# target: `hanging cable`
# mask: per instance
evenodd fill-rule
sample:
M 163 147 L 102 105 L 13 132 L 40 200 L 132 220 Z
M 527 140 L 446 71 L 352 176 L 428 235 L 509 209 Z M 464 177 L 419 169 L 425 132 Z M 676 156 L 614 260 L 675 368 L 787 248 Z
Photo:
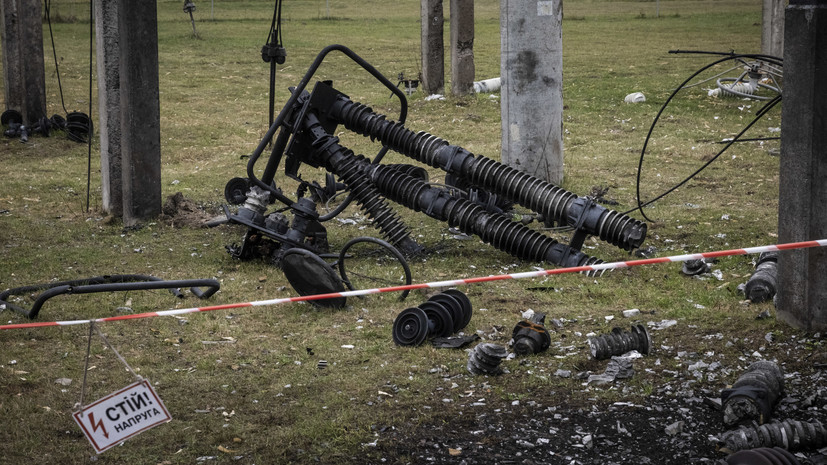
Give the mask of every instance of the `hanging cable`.
M 61 102 L 64 111 L 67 115 L 69 113 L 65 106 L 64 97 L 60 78 L 58 61 L 56 53 L 56 49 L 54 39 L 50 14 L 51 0 L 45 0 L 44 7 L 47 21 L 49 29 L 50 37 L 53 53 L 55 64 L 55 68 Z
M 662 114 L 678 92 L 688 87 L 687 84 L 697 76 L 708 69 L 718 64 L 731 60 L 742 62 L 747 59 L 764 61 L 776 66 L 783 67 L 783 60 L 774 56 L 759 54 L 737 54 L 730 52 L 689 51 L 673 50 L 668 53 L 688 53 L 722 55 L 723 57 L 699 69 L 673 90 L 658 112 L 650 127 L 641 150 L 636 179 L 636 194 L 637 206 L 623 213 L 625 215 L 638 210 L 647 221 L 653 222 L 645 213 L 643 208 L 662 198 L 682 186 L 698 174 L 716 159 L 734 143 L 768 111 L 781 101 L 781 93 L 770 100 L 756 113 L 756 117 L 740 132 L 731 140 L 711 159 L 694 172 L 674 186 L 656 197 L 645 202 L 641 198 L 640 190 L 642 166 L 647 147 L 655 127 Z
M 286 59 L 286 51 L 283 46 L 282 41 L 281 25 L 282 19 L 281 13 L 282 9 L 282 0 L 276 0 L 274 7 L 274 14 L 266 43 L 261 50 L 261 54 L 263 61 L 270 63 L 269 102 L 269 114 L 268 127 L 272 126 L 274 118 L 274 101 L 276 69 L 276 64 L 283 64 Z

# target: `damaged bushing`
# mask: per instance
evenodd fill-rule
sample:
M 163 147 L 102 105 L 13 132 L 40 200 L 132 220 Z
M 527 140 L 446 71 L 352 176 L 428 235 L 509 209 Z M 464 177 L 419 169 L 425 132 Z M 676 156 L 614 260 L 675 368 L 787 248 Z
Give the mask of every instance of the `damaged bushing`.
M 784 394 L 784 373 L 778 365 L 770 361 L 758 361 L 751 364 L 747 369 L 736 381 L 731 388 L 722 391 L 721 396 L 724 423 L 729 426 L 754 422 L 762 424 L 768 421 L 775 406 Z
M 769 448 L 763 447 L 755 449 L 739 451 L 729 455 L 724 463 L 728 465 L 764 465 L 768 463 L 772 464 L 787 465 L 801 465 L 795 456 L 788 451 L 779 447 Z
M 503 372 L 500 366 L 501 360 L 507 356 L 507 350 L 502 346 L 491 343 L 481 343 L 474 348 L 471 352 L 467 364 L 467 368 L 470 373 L 477 375 L 499 375 Z
M 688 260 L 683 262 L 682 269 L 682 274 L 689 276 L 694 276 L 703 274 L 708 272 L 710 268 L 709 264 L 703 259 L 696 259 L 692 260 Z
M 719 448 L 730 452 L 765 447 L 780 447 L 790 451 L 800 450 L 813 448 L 817 449 L 827 445 L 827 430 L 819 421 L 807 422 L 792 420 L 783 420 L 785 421 L 772 422 L 759 425 L 754 424 L 740 427 L 737 429 L 726 432 L 719 437 Z
M 616 355 L 621 355 L 635 349 L 642 354 L 648 354 L 652 345 L 651 337 L 644 325 L 638 324 L 631 327 L 630 331 L 625 331 L 618 328 L 613 328 L 611 333 L 588 339 L 589 341 L 592 357 L 598 360 L 608 359 Z
M 464 328 L 470 320 L 471 314 L 471 303 L 465 294 L 455 289 L 450 289 L 435 295 L 416 307 L 405 309 L 395 319 L 393 327 L 393 338 L 396 345 L 411 346 L 419 346 L 427 337 L 446 337 Z
M 551 341 L 548 330 L 544 327 L 545 314 L 541 313 L 536 313 L 529 319 L 521 321 L 514 327 L 512 334 L 513 344 L 514 350 L 517 355 L 531 355 L 539 353 L 548 349 Z
M 747 299 L 754 303 L 759 303 L 772 299 L 776 293 L 777 285 L 777 252 L 763 252 L 759 256 L 754 272 L 745 285 L 745 294 Z

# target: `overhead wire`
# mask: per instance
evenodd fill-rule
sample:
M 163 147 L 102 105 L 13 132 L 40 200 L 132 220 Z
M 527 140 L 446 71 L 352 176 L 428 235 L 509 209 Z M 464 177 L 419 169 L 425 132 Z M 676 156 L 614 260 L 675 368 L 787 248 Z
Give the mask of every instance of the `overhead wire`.
M 688 87 L 687 84 L 704 71 L 720 63 L 732 60 L 742 62 L 747 59 L 760 60 L 779 67 L 783 67 L 783 60 L 774 56 L 759 54 L 737 54 L 730 52 L 689 51 L 673 50 L 668 53 L 691 53 L 721 55 L 725 56 L 702 67 L 686 79 L 672 91 L 658 112 L 650 127 L 641 150 L 636 178 L 636 200 L 637 206 L 623 213 L 625 215 L 638 210 L 647 221 L 654 221 L 646 215 L 643 209 L 674 191 L 685 184 L 697 175 L 713 162 L 749 129 L 768 111 L 781 101 L 781 93 L 768 101 L 756 114 L 755 118 L 731 140 L 712 158 L 691 174 L 678 183 L 657 196 L 645 202 L 642 200 L 640 191 L 643 160 L 654 129 L 665 109 L 680 91 Z

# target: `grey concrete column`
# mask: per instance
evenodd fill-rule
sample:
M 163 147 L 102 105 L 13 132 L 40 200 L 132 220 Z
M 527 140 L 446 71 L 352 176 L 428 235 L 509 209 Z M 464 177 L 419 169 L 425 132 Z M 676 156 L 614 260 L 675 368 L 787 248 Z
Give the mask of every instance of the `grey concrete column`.
M 122 171 L 123 187 L 123 220 L 125 225 L 131 226 L 153 218 L 161 214 L 161 190 L 160 112 L 159 95 L 157 27 L 157 9 L 155 0 L 138 1 L 122 0 L 118 4 L 120 51 L 120 94 Z
M 21 113 L 26 124 L 33 124 L 46 115 L 45 76 L 42 28 L 42 12 L 40 0 L 1 0 L 0 5 L 3 19 L 2 24 L 3 68 L 6 109 L 14 109 Z
M 562 93 L 562 0 L 502 0 L 500 17 L 501 27 L 501 67 L 502 161 L 510 166 L 552 183 L 559 184 L 563 180 Z
M 781 243 L 827 238 L 827 88 L 824 84 L 827 80 L 827 6 L 827 0 L 791 0 L 785 12 L 784 63 L 784 89 L 781 127 L 782 131 L 778 238 Z M 795 327 L 813 331 L 827 331 L 827 251 L 824 247 L 783 252 L 778 256 L 778 271 L 777 312 L 780 319 Z
M 784 12 L 786 4 L 786 0 L 763 0 L 762 17 L 761 53 L 778 57 L 783 57 L 784 29 Z
M 443 0 L 421 0 L 421 65 L 422 71 L 421 80 L 423 91 L 429 94 L 441 94 L 444 89 L 444 55 L 443 32 L 444 23 Z
M 96 54 L 98 85 L 99 118 L 98 129 L 100 140 L 102 195 L 102 207 L 105 212 L 117 217 L 122 217 L 123 211 L 121 145 L 120 137 L 121 133 L 119 51 L 118 6 L 119 0 L 95 0 L 94 7 L 96 34 Z
M 450 0 L 450 39 L 451 61 L 451 90 L 453 95 L 458 96 L 472 94 L 475 75 L 474 54 L 473 50 L 474 36 L 474 0 Z

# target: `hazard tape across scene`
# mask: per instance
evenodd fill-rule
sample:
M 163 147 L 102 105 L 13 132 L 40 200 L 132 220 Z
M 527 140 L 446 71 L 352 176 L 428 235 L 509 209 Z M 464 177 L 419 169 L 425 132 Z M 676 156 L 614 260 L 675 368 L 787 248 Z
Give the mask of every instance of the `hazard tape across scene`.
M 440 288 L 503 280 L 533 278 L 560 274 L 607 270 L 654 264 L 680 262 L 699 259 L 752 254 L 827 246 L 827 239 L 727 250 L 607 263 L 593 265 L 535 271 L 471 278 L 370 289 L 321 294 L 201 307 L 151 312 L 94 319 L 27 323 L 0 325 L 0 330 L 21 329 L 55 326 L 65 326 L 148 318 L 162 316 L 172 316 L 200 312 L 240 308 L 276 305 L 284 303 L 308 301 L 402 291 L 429 288 Z

